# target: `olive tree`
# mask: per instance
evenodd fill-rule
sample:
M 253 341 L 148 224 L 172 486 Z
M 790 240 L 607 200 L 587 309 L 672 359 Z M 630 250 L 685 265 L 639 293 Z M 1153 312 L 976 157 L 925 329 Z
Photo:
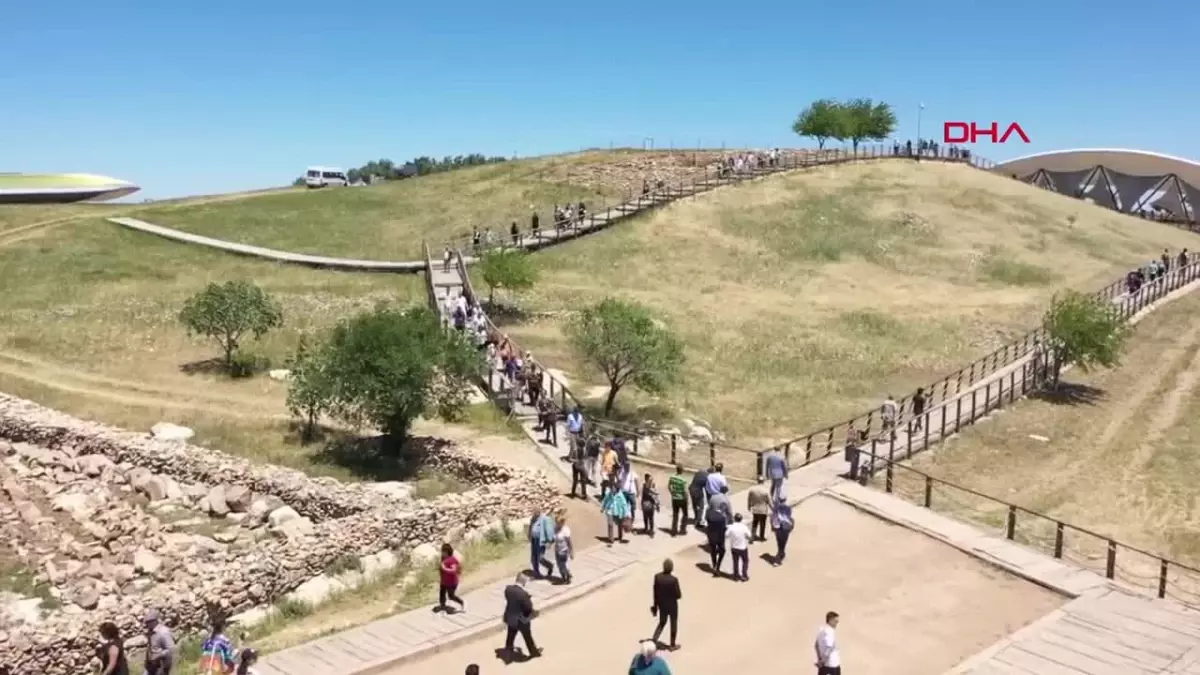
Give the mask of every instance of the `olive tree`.
M 1111 368 L 1118 365 L 1131 329 L 1123 320 L 1116 306 L 1100 297 L 1074 291 L 1069 291 L 1063 295 L 1055 297 L 1045 315 L 1044 324 L 1048 339 L 1048 347 L 1052 350 L 1053 378 L 1057 385 L 1060 366 L 1070 363 L 1076 365 L 1085 373 L 1096 367 Z
M 618 393 L 626 386 L 631 384 L 648 393 L 661 394 L 680 377 L 685 358 L 682 342 L 666 327 L 656 320 L 649 309 L 636 303 L 609 298 L 580 311 L 567 325 L 567 335 L 574 350 L 604 376 L 609 387 L 604 407 L 604 415 L 611 415 Z
M 179 319 L 190 334 L 212 338 L 220 345 L 226 369 L 232 369 L 234 357 L 245 336 L 250 335 L 256 340 L 282 323 L 283 316 L 281 307 L 259 286 L 247 281 L 229 281 L 222 284 L 210 283 L 204 290 L 187 300 L 179 315 Z

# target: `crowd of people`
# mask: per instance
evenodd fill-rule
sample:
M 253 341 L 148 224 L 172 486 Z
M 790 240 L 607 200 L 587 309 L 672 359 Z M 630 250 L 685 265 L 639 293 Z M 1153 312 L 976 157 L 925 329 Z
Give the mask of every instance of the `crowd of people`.
M 971 159 L 971 153 L 969 149 L 953 145 L 943 148 L 938 142 L 928 139 L 920 139 L 917 143 L 914 152 L 914 144 L 912 140 L 908 140 L 902 145 L 898 140 L 893 142 L 892 151 L 892 156 L 919 157 L 924 156 L 966 160 Z
M 223 618 L 215 618 L 212 623 L 210 630 L 201 647 L 197 671 L 201 675 L 258 675 L 255 666 L 258 659 L 258 652 L 251 648 L 238 649 L 226 632 L 226 624 Z M 169 675 L 177 669 L 179 654 L 178 646 L 170 629 L 163 621 L 158 611 L 153 609 L 144 616 L 143 623 L 145 631 L 146 648 L 141 672 L 145 675 Z M 130 675 L 131 666 L 120 630 L 114 622 L 103 622 L 99 628 L 99 642 L 95 653 L 100 663 L 99 675 Z
M 1173 269 L 1181 269 L 1189 263 L 1189 250 L 1185 248 L 1174 258 L 1166 248 L 1158 259 L 1148 261 L 1146 264 L 1130 271 L 1126 274 L 1125 281 L 1127 293 L 1137 293 L 1147 283 L 1156 281 L 1160 279 Z

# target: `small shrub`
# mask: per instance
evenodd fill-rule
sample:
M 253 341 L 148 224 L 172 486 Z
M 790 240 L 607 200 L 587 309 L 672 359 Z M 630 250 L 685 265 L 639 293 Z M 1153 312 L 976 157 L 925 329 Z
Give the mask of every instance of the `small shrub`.
M 268 357 L 248 352 L 239 351 L 233 357 L 230 367 L 230 375 L 235 378 L 249 378 L 256 374 L 270 369 L 271 363 Z
M 510 539 L 509 533 L 503 527 L 499 529 L 490 529 L 486 531 L 484 538 L 489 544 L 498 545 Z
M 292 598 L 282 598 L 275 603 L 275 608 L 278 614 L 281 618 L 290 620 L 307 616 L 312 613 L 313 609 L 312 605 L 304 601 Z
M 515 538 L 515 534 L 509 521 L 503 520 L 501 523 L 501 531 L 505 540 L 512 540 Z

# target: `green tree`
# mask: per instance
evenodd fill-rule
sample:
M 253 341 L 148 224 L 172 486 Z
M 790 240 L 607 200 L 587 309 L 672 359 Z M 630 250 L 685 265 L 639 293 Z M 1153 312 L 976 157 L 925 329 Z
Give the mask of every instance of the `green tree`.
M 257 340 L 282 323 L 282 310 L 266 291 L 254 284 L 246 281 L 229 281 L 222 284 L 210 283 L 204 290 L 187 300 L 178 318 L 191 335 L 198 335 L 215 339 L 223 350 L 225 368 L 232 369 L 234 356 L 247 333 Z
M 426 307 L 403 309 L 380 307 L 343 321 L 336 326 L 322 352 L 322 377 L 325 383 L 326 408 L 332 416 L 352 426 L 373 425 L 385 434 L 385 447 L 398 454 L 415 418 L 430 410 L 445 419 L 455 419 L 465 407 L 473 380 L 484 372 L 485 365 L 481 353 L 458 332 L 444 330 L 439 317 Z
M 568 339 L 580 356 L 599 370 L 607 380 L 609 389 L 604 408 L 604 415 L 611 415 L 618 393 L 627 385 L 632 384 L 650 394 L 661 394 L 679 378 L 685 358 L 682 342 L 656 320 L 648 308 L 635 303 L 609 298 L 582 311 L 567 325 Z
M 532 258 L 526 251 L 518 249 L 494 248 L 485 252 L 480 262 L 482 278 L 489 288 L 488 305 L 494 305 L 495 290 L 499 288 L 508 291 L 519 292 L 530 289 L 538 280 L 538 270 Z
M 301 420 L 303 424 L 301 436 L 302 443 L 307 443 L 315 437 L 321 416 L 327 412 L 332 399 L 332 383 L 328 376 L 327 361 L 323 351 L 310 349 L 307 340 L 302 338 L 295 353 L 289 363 L 291 374 L 286 404 L 290 413 Z
M 862 140 L 872 140 L 881 141 L 892 135 L 896 126 L 896 117 L 890 105 L 883 102 L 875 102 L 870 99 L 859 98 L 841 105 L 842 130 L 845 139 L 850 139 L 856 152 Z
M 815 101 L 802 111 L 792 125 L 792 130 L 799 136 L 817 139 L 819 149 L 823 149 L 826 142 L 829 138 L 842 139 L 843 111 L 840 104 L 836 101 L 831 99 L 821 99 Z
M 1048 337 L 1048 346 L 1052 352 L 1049 363 L 1054 367 L 1054 380 L 1057 385 L 1059 368 L 1069 363 L 1075 364 L 1085 373 L 1098 366 L 1108 368 L 1118 365 L 1131 329 L 1121 318 L 1117 307 L 1111 303 L 1095 296 L 1074 291 L 1069 291 L 1063 295 L 1055 297 L 1045 315 L 1044 324 Z

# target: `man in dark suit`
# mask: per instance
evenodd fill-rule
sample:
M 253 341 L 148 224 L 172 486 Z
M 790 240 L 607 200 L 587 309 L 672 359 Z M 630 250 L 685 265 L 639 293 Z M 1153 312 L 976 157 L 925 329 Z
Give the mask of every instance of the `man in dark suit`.
M 658 624 L 652 637 L 654 643 L 659 644 L 660 635 L 669 622 L 670 626 L 669 632 L 670 642 L 668 647 L 671 651 L 677 648 L 677 637 L 678 603 L 681 598 L 681 590 L 678 580 L 673 574 L 673 562 L 670 558 L 663 561 L 662 572 L 655 575 L 653 582 L 653 604 L 651 608 L 651 613 L 658 616 Z
M 513 659 L 515 638 L 519 632 L 523 639 L 530 658 L 535 658 L 541 654 L 534 641 L 531 631 L 531 622 L 534 617 L 535 613 L 531 596 L 524 587 L 527 582 L 527 576 L 522 573 L 517 575 L 514 583 L 507 586 L 504 592 L 506 604 L 503 615 L 503 620 L 507 628 L 507 633 L 504 651 L 507 658 Z

